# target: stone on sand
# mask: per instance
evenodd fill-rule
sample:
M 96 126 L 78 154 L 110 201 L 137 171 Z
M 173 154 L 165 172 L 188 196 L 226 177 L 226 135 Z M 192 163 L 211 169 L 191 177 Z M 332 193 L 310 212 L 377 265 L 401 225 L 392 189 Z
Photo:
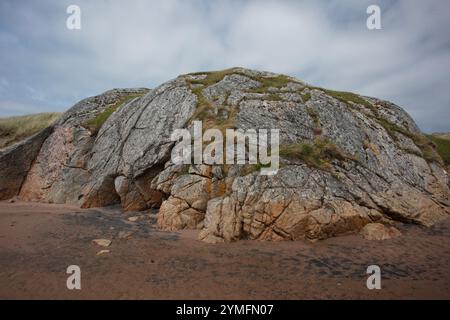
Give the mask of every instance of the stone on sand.
M 133 222 L 134 222 L 138 221 L 140 217 L 138 216 L 131 216 L 133 217 L 129 217 L 128 220 L 128 221 Z
M 112 243 L 111 240 L 105 239 L 94 239 L 93 242 L 98 245 L 104 247 L 109 247 L 111 244 Z
M 97 255 L 101 255 L 106 254 L 111 252 L 108 250 L 102 250 L 98 252 Z

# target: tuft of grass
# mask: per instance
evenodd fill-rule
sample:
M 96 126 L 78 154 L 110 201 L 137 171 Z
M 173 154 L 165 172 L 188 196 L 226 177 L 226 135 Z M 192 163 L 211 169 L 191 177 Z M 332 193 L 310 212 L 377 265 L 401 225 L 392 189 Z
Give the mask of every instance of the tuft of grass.
M 236 68 L 229 68 L 231 69 L 227 69 L 218 71 L 203 72 L 191 73 L 187 75 L 206 75 L 205 79 L 198 80 L 194 80 L 186 79 L 190 85 L 200 84 L 206 87 L 213 85 L 219 82 L 224 79 L 225 76 L 233 74 L 238 74 L 240 73 L 236 71 Z
M 267 93 L 270 88 L 274 88 L 279 89 L 285 86 L 289 83 L 296 82 L 294 79 L 292 79 L 285 75 L 280 75 L 273 77 L 265 77 L 261 76 L 257 77 L 253 77 L 238 71 L 236 68 L 227 69 L 218 71 L 192 73 L 188 75 L 206 75 L 205 79 L 195 80 L 187 79 L 188 83 L 192 85 L 196 85 L 200 84 L 206 87 L 213 85 L 223 80 L 227 75 L 238 74 L 244 76 L 253 80 L 261 83 L 261 86 L 257 88 L 249 90 L 249 92 L 258 93 Z
M 106 121 L 116 110 L 127 102 L 135 98 L 143 96 L 143 94 L 130 94 L 120 99 L 110 106 L 97 115 L 96 117 L 86 121 L 83 125 L 83 127 L 87 128 L 92 134 L 96 135 L 100 129 Z
M 282 101 L 282 99 L 279 95 L 272 93 L 263 98 L 264 100 L 269 101 Z
M 303 102 L 304 103 L 308 102 L 311 98 L 311 94 L 310 93 L 306 93 L 301 95 Z
M 445 163 L 436 149 L 436 146 L 427 136 L 423 135 L 417 135 L 409 133 L 408 137 L 412 139 L 415 144 L 421 151 L 424 159 L 428 161 L 429 162 L 434 162 L 438 163 L 442 165 Z
M 372 110 L 373 108 L 372 104 L 358 95 L 354 93 L 351 92 L 337 91 L 327 89 L 319 88 L 314 88 L 320 90 L 340 101 L 345 103 L 352 102 L 354 103 L 363 105 L 368 108 Z
M 263 164 L 260 163 L 256 164 L 249 164 L 245 165 L 241 173 L 241 176 L 245 176 L 253 173 L 259 171 L 264 168 L 270 168 L 271 164 Z
M 421 150 L 423 158 L 429 162 L 435 162 L 440 164 L 444 164 L 443 159 L 440 154 L 436 149 L 436 145 L 432 141 L 428 135 L 428 137 L 424 135 L 420 134 L 416 134 L 412 133 L 405 129 L 395 124 L 390 122 L 384 118 L 377 116 L 376 119 L 378 123 L 382 125 L 391 137 L 397 144 L 399 143 L 397 133 L 403 134 L 405 136 L 411 139 L 417 147 Z M 403 147 L 399 145 L 400 148 Z
M 323 138 L 317 138 L 311 143 L 304 143 L 285 145 L 280 145 L 280 155 L 285 158 L 299 160 L 312 167 L 322 170 L 331 171 L 331 161 L 334 160 L 345 161 L 349 160 L 358 161 L 352 156 L 348 155 L 339 149 L 337 146 L 327 139 Z
M 438 152 L 445 164 L 445 165 L 450 166 L 450 140 L 445 139 L 437 137 L 432 135 L 428 135 L 428 138 L 433 142 L 436 147 L 437 152 Z
M 369 102 L 358 95 L 350 92 L 335 91 L 321 88 L 314 88 L 321 90 L 327 94 L 345 103 L 351 102 L 363 105 L 372 111 L 374 115 L 373 117 L 388 133 L 395 142 L 398 143 L 397 133 L 400 133 L 412 139 L 413 141 L 421 151 L 424 159 L 430 162 L 436 162 L 442 164 L 444 163 L 440 155 L 437 151 L 435 145 L 431 142 L 429 138 L 421 134 L 415 134 L 391 122 L 379 115 L 378 110 Z
M 221 81 L 225 76 L 233 74 L 240 74 L 233 68 L 227 70 L 207 72 L 192 73 L 188 75 L 206 75 L 205 79 L 197 80 L 186 79 L 186 80 L 192 91 L 197 97 L 197 104 L 196 109 L 193 114 L 190 121 L 199 120 L 203 122 L 204 129 L 213 128 L 213 127 L 220 130 L 224 133 L 226 129 L 235 128 L 235 121 L 237 114 L 237 108 L 230 108 L 227 119 L 223 120 L 217 120 L 212 103 L 204 96 L 203 91 L 204 88 L 215 84 Z
M 202 91 L 204 87 L 198 87 L 196 88 L 191 88 L 192 92 L 197 96 L 197 105 L 195 110 L 189 122 L 191 123 L 195 120 L 199 120 L 203 122 L 204 129 L 212 128 L 217 122 L 216 117 L 214 114 L 214 108 L 209 100 L 204 96 Z
M 314 124 L 316 128 L 320 128 L 321 126 L 319 114 L 313 109 L 308 107 L 306 110 L 308 115 L 313 119 Z
M 38 132 L 43 129 L 51 125 L 57 121 L 61 114 L 62 113 L 39 113 L 39 114 L 20 116 L 11 117 L 5 118 L 0 119 L 0 149 L 9 146 L 27 138 Z
M 249 91 L 256 93 L 268 93 L 270 88 L 280 89 L 284 87 L 289 83 L 295 82 L 294 80 L 284 75 L 279 75 L 275 77 L 253 77 L 252 79 L 261 83 L 261 87 L 256 88 Z

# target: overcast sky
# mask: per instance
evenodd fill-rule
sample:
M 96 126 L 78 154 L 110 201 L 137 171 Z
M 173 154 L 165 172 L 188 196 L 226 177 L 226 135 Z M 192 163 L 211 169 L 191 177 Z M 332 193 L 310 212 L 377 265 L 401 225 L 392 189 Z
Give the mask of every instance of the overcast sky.
M 221 69 L 238 66 L 289 74 L 312 84 L 333 89 L 344 90 L 391 100 L 406 109 L 425 131 L 450 131 L 450 0 L 425 1 L 417 0 L 380 1 L 350 0 L 265 1 L 261 0 L 200 0 L 122 1 L 0 0 L 0 117 L 48 111 L 65 111 L 80 99 L 117 87 L 154 87 L 180 74 L 197 71 Z M 382 30 L 368 30 L 366 26 L 367 8 L 371 4 L 378 4 L 382 11 Z M 66 29 L 67 8 L 71 3 L 81 7 L 81 30 Z

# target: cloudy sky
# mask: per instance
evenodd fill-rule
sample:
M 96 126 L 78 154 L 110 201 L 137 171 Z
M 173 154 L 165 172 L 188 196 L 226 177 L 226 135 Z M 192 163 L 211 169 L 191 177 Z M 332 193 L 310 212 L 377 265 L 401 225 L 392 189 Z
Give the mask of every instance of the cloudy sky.
M 418 0 L 379 1 L 371 0 L 294 0 L 290 1 L 238 0 L 162 0 L 145 1 L 95 0 L 83 1 L 39 0 L 0 0 L 0 117 L 48 111 L 63 111 L 82 98 L 100 93 L 114 87 L 154 87 L 180 74 L 203 70 L 213 70 L 239 66 L 289 74 L 312 84 L 333 89 L 351 91 L 390 100 L 405 108 L 425 131 L 450 131 L 450 0 Z M 374 3 L 381 7 L 382 30 L 367 30 L 367 7 Z M 81 30 L 66 29 L 67 7 L 76 3 L 81 9 Z

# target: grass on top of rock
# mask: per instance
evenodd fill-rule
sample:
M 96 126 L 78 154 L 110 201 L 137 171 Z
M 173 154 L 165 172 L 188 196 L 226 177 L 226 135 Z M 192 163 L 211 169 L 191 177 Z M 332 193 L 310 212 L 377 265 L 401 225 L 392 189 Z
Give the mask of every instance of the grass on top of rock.
M 421 151 L 421 156 L 429 162 L 435 162 L 440 164 L 444 163 L 442 155 L 436 148 L 437 145 L 430 138 L 430 136 L 426 136 L 421 134 L 415 134 L 389 121 L 382 117 L 378 116 L 377 115 L 376 119 L 379 124 L 383 127 L 398 146 L 402 149 L 402 146 L 397 144 L 399 144 L 398 134 L 401 134 L 411 139 L 414 143 Z
M 299 160 L 312 167 L 323 170 L 330 171 L 331 169 L 331 161 L 335 160 L 344 161 L 350 160 L 357 161 L 355 157 L 347 154 L 341 150 L 333 143 L 327 139 L 322 137 L 317 137 L 312 143 L 308 142 L 295 144 L 281 145 L 279 150 L 280 156 L 293 160 Z
M 237 111 L 235 110 L 230 110 L 228 119 L 217 121 L 214 112 L 214 108 L 211 101 L 206 98 L 203 93 L 203 89 L 213 85 L 221 81 L 228 75 L 237 74 L 241 75 L 258 82 L 262 84 L 260 87 L 246 91 L 256 93 L 269 93 L 264 99 L 272 101 L 281 101 L 282 99 L 278 95 L 269 92 L 269 88 L 281 88 L 291 82 L 296 82 L 295 80 L 283 75 L 273 76 L 275 77 L 251 76 L 243 73 L 236 68 L 232 68 L 219 71 L 203 72 L 191 73 L 185 76 L 185 79 L 193 93 L 197 96 L 197 107 L 191 119 L 191 122 L 195 120 L 202 120 L 207 128 L 214 126 L 220 126 L 220 129 L 234 128 L 234 122 Z M 196 79 L 188 78 L 188 76 L 204 76 L 204 79 Z
M 311 94 L 309 93 L 304 93 L 306 94 L 301 94 L 302 99 L 303 103 L 304 103 L 308 102 L 311 98 Z
M 191 73 L 186 76 L 205 76 L 205 79 L 186 79 L 191 84 L 200 84 L 206 87 L 213 85 L 223 80 L 226 76 L 230 75 L 235 74 L 241 75 L 248 78 L 261 83 L 261 87 L 257 88 L 255 92 L 266 93 L 270 87 L 277 88 L 281 88 L 285 86 L 289 83 L 294 83 L 298 81 L 285 75 L 267 76 L 269 77 L 261 76 L 253 76 L 246 74 L 242 72 L 237 68 L 231 68 L 223 70 L 217 71 L 203 72 Z
M 317 89 L 322 91 L 328 95 L 342 102 L 346 103 L 351 102 L 362 105 L 370 109 L 374 109 L 373 108 L 372 104 L 360 96 L 354 93 L 350 92 L 338 91 L 316 87 L 313 89 Z
M 397 143 L 398 141 L 397 133 L 403 134 L 412 140 L 421 151 L 423 158 L 430 162 L 436 162 L 440 164 L 444 163 L 439 152 L 436 150 L 436 146 L 430 141 L 429 137 L 419 134 L 415 134 L 391 122 L 379 115 L 377 108 L 368 101 L 356 94 L 349 92 L 344 92 L 325 89 L 317 87 L 313 89 L 318 89 L 335 98 L 345 103 L 351 102 L 365 106 L 374 114 L 373 118 L 386 130 L 393 140 Z
M 53 124 L 60 117 L 61 113 L 40 113 L 31 115 L 19 116 L 4 118 L 0 119 L 0 149 L 11 145 L 27 138 L 38 132 L 43 129 Z
M 83 125 L 86 128 L 93 134 L 96 135 L 100 129 L 106 121 L 116 110 L 127 102 L 135 98 L 143 96 L 145 94 L 130 94 L 120 99 L 110 106 L 97 115 L 96 117 L 86 121 Z
M 265 93 L 270 92 L 270 88 L 280 89 L 284 87 L 289 83 L 293 83 L 298 82 L 293 79 L 287 76 L 283 75 L 277 75 L 279 76 L 271 77 L 251 77 L 252 79 L 261 83 L 261 86 L 257 88 L 250 90 L 251 92 L 258 93 Z
M 321 126 L 319 114 L 313 109 L 309 107 L 307 108 L 306 109 L 307 113 L 313 120 L 314 124 L 316 128 L 320 128 Z
M 445 139 L 437 137 L 432 135 L 428 135 L 428 137 L 436 146 L 437 151 L 447 166 L 450 166 L 450 140 Z
M 263 164 L 259 163 L 257 164 L 248 164 L 244 165 L 240 174 L 242 175 L 240 176 L 246 176 L 255 172 L 260 171 L 264 168 L 269 168 L 271 167 L 271 163 L 267 164 Z
M 190 76 L 199 76 L 203 75 L 207 76 L 203 79 L 193 80 L 195 79 L 185 79 L 192 85 L 198 85 L 198 84 L 202 85 L 206 87 L 213 85 L 221 81 L 225 78 L 225 76 L 233 74 L 238 74 L 240 73 L 236 71 L 236 68 L 229 68 L 231 69 L 227 69 L 218 71 L 203 72 L 191 73 L 187 75 Z
M 207 72 L 193 73 L 188 75 L 205 75 L 205 79 L 186 79 L 187 82 L 190 88 L 197 98 L 197 105 L 195 110 L 189 121 L 200 120 L 203 122 L 204 129 L 215 127 L 215 128 L 223 130 L 234 127 L 236 112 L 235 108 L 230 108 L 227 119 L 217 120 L 217 115 L 213 113 L 215 111 L 211 101 L 206 98 L 203 93 L 203 89 L 207 87 L 215 84 L 221 81 L 225 76 L 238 73 L 234 68 L 220 71 Z M 224 105 L 222 107 L 218 109 L 224 109 Z

